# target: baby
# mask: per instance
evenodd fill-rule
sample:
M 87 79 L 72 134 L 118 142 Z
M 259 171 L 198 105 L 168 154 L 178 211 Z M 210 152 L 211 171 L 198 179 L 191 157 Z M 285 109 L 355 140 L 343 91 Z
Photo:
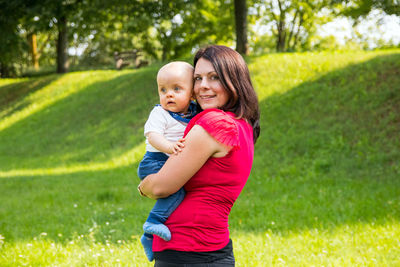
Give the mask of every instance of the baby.
M 174 61 L 163 66 L 159 71 L 157 75 L 157 81 L 160 104 L 155 106 L 151 112 L 144 128 L 144 134 L 146 137 L 146 152 L 138 168 L 138 177 L 143 180 L 146 176 L 158 172 L 162 167 L 168 158 L 170 154 L 176 154 L 180 152 L 184 146 L 183 134 L 188 123 L 196 114 L 196 104 L 192 101 L 193 91 L 193 67 L 188 63 L 180 61 Z M 167 226 L 164 225 L 166 220 L 182 201 L 185 195 L 183 187 L 179 191 L 166 198 L 158 199 L 156 203 L 143 226 L 144 234 L 141 238 L 141 242 L 144 248 L 147 257 L 151 262 L 154 257 L 152 249 L 153 235 L 157 235 L 167 241 L 171 240 L 171 234 Z

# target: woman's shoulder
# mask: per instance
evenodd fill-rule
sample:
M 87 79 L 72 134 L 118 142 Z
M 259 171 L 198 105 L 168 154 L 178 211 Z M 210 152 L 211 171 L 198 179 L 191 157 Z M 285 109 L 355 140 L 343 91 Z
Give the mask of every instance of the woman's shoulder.
M 194 117 L 190 122 L 186 130 L 186 134 L 194 125 L 199 125 L 218 141 L 228 146 L 234 147 L 238 145 L 239 140 L 238 135 L 238 130 L 233 113 L 224 111 L 219 109 L 208 109 L 203 111 Z
M 235 115 L 231 112 L 227 112 L 220 109 L 214 108 L 210 109 L 209 109 L 202 111 L 193 118 L 195 122 L 205 120 L 220 120 L 229 122 L 234 123 L 234 119 Z

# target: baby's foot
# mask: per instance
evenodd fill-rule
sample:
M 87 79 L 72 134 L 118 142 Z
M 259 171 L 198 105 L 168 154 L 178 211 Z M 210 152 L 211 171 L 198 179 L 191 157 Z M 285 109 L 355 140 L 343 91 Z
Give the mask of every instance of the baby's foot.
M 149 238 L 144 235 L 142 235 L 141 240 L 142 245 L 144 249 L 145 253 L 147 257 L 150 262 L 153 261 L 154 257 L 154 255 L 152 249 L 153 238 Z
M 165 240 L 165 241 L 169 241 L 171 238 L 171 233 L 167 226 L 166 226 L 163 224 L 158 224 L 147 222 L 145 222 L 143 226 L 143 228 L 144 232 L 149 234 L 156 235 Z

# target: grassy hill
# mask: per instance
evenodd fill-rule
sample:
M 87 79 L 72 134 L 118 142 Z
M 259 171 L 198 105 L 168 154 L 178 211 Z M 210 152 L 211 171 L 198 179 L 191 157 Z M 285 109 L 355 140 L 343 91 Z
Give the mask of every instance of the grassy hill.
M 276 54 L 247 58 L 255 87 L 258 93 L 261 107 L 261 135 L 257 143 L 252 173 L 230 216 L 230 227 L 238 266 L 400 266 L 400 152 L 400 50 L 385 51 Z M 160 64 L 137 70 L 113 71 L 90 71 L 23 79 L 0 79 L 0 261 L 2 266 L 85 266 L 127 266 L 151 266 L 146 260 L 139 241 L 142 225 L 154 201 L 138 197 L 136 167 L 144 152 L 143 126 L 153 105 L 158 102 L 155 79 Z

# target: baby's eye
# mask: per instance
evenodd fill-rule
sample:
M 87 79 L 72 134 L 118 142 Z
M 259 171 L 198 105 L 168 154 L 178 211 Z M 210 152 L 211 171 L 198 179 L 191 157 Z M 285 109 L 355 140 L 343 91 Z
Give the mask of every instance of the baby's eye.
M 181 89 L 179 87 L 175 87 L 174 90 L 175 91 L 179 91 Z
M 165 88 L 162 88 L 161 87 L 160 92 L 165 93 L 166 91 L 166 89 Z

